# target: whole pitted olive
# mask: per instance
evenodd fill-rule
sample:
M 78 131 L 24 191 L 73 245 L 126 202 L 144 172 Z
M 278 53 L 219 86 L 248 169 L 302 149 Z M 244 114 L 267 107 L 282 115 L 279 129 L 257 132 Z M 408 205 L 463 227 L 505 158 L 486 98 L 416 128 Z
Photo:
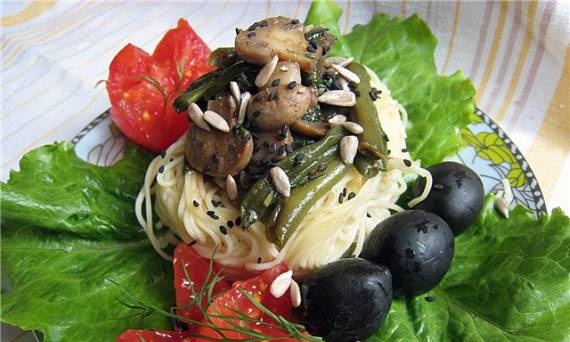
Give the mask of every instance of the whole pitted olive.
M 480 178 L 474 171 L 464 165 L 454 162 L 446 162 L 432 166 L 428 170 L 433 176 L 433 186 L 427 198 L 413 208 L 429 211 L 438 215 L 446 221 L 456 236 L 462 233 L 474 222 L 482 208 L 484 197 L 484 189 Z M 411 191 L 416 197 L 423 191 L 425 184 L 425 179 L 420 177 Z
M 394 289 L 396 296 L 411 296 L 427 292 L 437 285 L 449 269 L 454 253 L 454 237 L 452 232 L 445 221 L 435 214 L 419 210 L 407 210 L 394 215 L 383 221 L 372 231 L 365 244 L 360 256 L 368 260 L 387 266 L 392 274 Z
M 392 280 L 390 272 L 386 267 L 376 265 L 366 260 L 357 258 L 350 259 L 342 259 L 327 265 L 313 273 L 301 281 L 300 285 L 301 295 L 301 306 L 296 309 L 295 313 L 305 326 L 308 332 L 314 335 L 323 337 L 328 342 L 352 342 L 365 339 L 378 329 L 389 311 L 392 300 Z

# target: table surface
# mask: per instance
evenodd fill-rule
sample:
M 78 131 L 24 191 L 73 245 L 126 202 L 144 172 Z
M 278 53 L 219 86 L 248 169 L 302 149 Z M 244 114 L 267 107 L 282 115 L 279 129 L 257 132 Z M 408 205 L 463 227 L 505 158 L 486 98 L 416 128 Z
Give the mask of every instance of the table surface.
M 1 3 L 1 91 L 0 120 L 2 128 L 1 177 L 6 180 L 10 169 L 16 168 L 21 155 L 37 146 L 59 140 L 68 140 L 110 105 L 103 86 L 96 87 L 98 81 L 106 79 L 109 63 L 118 50 L 130 42 L 150 52 L 166 30 L 175 25 L 179 17 L 187 18 L 195 29 L 211 47 L 233 45 L 234 27 L 247 27 L 253 21 L 269 16 L 281 15 L 303 18 L 311 3 L 303 1 L 213 1 L 167 2 L 149 1 L 127 2 L 75 2 L 25 0 Z M 460 70 L 469 75 L 478 89 L 477 104 L 507 132 L 529 161 L 538 178 L 549 209 L 559 206 L 570 213 L 570 182 L 566 176 L 570 174 L 570 6 L 562 2 L 475 2 L 339 1 L 344 11 L 339 25 L 344 32 L 349 32 L 354 24 L 367 22 L 376 11 L 404 17 L 416 13 L 426 20 L 440 41 L 435 54 L 438 70 L 445 75 Z M 2 340 L 13 334 L 3 328 Z

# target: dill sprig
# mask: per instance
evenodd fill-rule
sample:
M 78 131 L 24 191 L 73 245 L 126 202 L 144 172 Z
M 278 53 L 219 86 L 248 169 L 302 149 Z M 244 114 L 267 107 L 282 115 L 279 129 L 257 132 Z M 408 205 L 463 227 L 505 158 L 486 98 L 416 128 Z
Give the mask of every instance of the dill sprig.
M 254 306 L 274 321 L 272 322 L 264 321 L 258 318 L 254 318 L 234 308 L 227 306 L 223 307 L 236 315 L 234 316 L 208 312 L 207 308 L 215 301 L 214 289 L 217 284 L 225 278 L 218 272 L 214 274 L 214 260 L 210 258 L 209 266 L 203 287 L 197 292 L 186 269 L 184 268 L 185 277 L 189 284 L 192 292 L 192 300 L 184 306 L 172 307 L 170 311 L 165 310 L 155 305 L 144 302 L 119 284 L 111 280 L 110 281 L 121 288 L 125 299 L 118 298 L 120 303 L 132 309 L 139 310 L 141 315 L 146 316 L 153 314 L 160 314 L 173 319 L 200 327 L 208 328 L 216 332 L 220 337 L 205 336 L 200 334 L 188 334 L 188 336 L 213 341 L 241 342 L 265 340 L 282 340 L 294 338 L 299 341 L 307 341 L 311 342 L 322 341 L 322 338 L 303 334 L 304 326 L 287 320 L 282 315 L 277 315 L 267 308 L 250 293 L 242 289 L 238 289 Z M 262 325 L 288 333 L 289 336 L 271 336 L 237 323 L 244 322 L 253 323 L 258 326 Z M 195 320 L 176 314 L 176 310 L 190 307 L 196 305 L 207 322 Z M 239 339 L 226 336 L 229 333 L 238 333 L 248 337 Z M 221 320 L 230 327 L 220 327 L 215 325 L 213 319 Z

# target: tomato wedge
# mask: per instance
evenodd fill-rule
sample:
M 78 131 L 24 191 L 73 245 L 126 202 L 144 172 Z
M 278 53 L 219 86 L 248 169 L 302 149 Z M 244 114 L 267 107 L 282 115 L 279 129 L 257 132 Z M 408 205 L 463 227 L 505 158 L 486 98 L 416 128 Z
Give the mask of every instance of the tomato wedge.
M 248 339 L 256 337 L 248 333 L 232 331 L 236 329 L 236 325 L 248 331 L 252 331 L 270 337 L 284 337 L 279 341 L 297 341 L 293 338 L 288 339 L 289 333 L 284 330 L 272 318 L 257 307 L 242 291 L 247 291 L 261 304 L 275 314 L 290 319 L 292 307 L 289 290 L 280 298 L 275 298 L 268 290 L 277 276 L 289 270 L 286 265 L 280 264 L 258 276 L 245 281 L 236 281 L 230 289 L 216 298 L 207 310 L 210 321 L 204 321 L 205 324 L 212 324 L 216 327 L 200 327 L 195 335 L 203 336 L 193 340 L 199 342 L 209 341 L 208 337 L 219 339 Z M 219 331 L 223 333 L 223 337 Z
M 215 275 L 220 275 L 221 267 L 215 263 L 210 264 L 210 260 L 202 257 L 192 248 L 183 243 L 179 243 L 174 252 L 173 262 L 174 270 L 174 279 L 176 298 L 177 313 L 181 316 L 196 321 L 202 320 L 203 316 L 202 311 L 195 301 L 196 295 L 201 292 L 205 284 L 210 283 Z M 213 296 L 231 288 L 231 282 L 222 279 L 213 286 Z M 201 304 L 204 311 L 208 308 L 207 294 L 202 296 Z
M 186 331 L 165 331 L 145 330 L 141 330 L 129 329 L 116 338 L 116 342 L 176 342 L 191 341 L 185 338 L 189 333 Z
M 176 28 L 169 30 L 157 46 L 152 55 L 131 44 L 124 47 L 114 58 L 110 65 L 107 89 L 111 104 L 111 117 L 122 132 L 135 143 L 156 152 L 164 150 L 181 136 L 188 127 L 189 123 L 186 115 L 175 111 L 172 106 L 173 101 L 197 78 L 213 69 L 208 64 L 209 48 L 192 29 L 186 20 L 180 19 Z

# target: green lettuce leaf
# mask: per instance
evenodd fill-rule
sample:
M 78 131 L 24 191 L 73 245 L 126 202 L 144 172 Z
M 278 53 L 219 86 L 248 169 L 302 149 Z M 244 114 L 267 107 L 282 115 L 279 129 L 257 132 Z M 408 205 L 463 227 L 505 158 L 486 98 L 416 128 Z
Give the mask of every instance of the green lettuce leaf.
M 570 243 L 570 219 L 559 209 L 555 209 L 550 216 L 541 216 L 538 220 L 526 209 L 520 206 L 511 211 L 509 220 L 503 218 L 493 209 L 493 198 L 489 196 L 478 220 L 470 229 L 456 239 L 455 254 L 451 269 L 440 284 L 428 294 L 408 300 L 395 300 L 385 323 L 368 342 L 395 341 L 568 341 L 570 334 Z
M 70 142 L 43 146 L 27 154 L 20 163 L 21 171 L 12 173 L 9 182 L 1 186 L 2 215 L 1 250 L 3 283 L 0 316 L 3 322 L 17 325 L 22 328 L 39 330 L 47 341 L 111 341 L 126 328 L 171 328 L 170 322 L 162 316 L 154 315 L 142 317 L 119 302 L 124 288 L 145 301 L 167 308 L 174 304 L 171 265 L 157 256 L 135 219 L 133 205 L 149 160 L 148 156 L 137 149 L 128 149 L 123 160 L 111 167 L 97 167 L 78 159 Z
M 459 131 L 470 123 L 470 115 L 474 110 L 474 100 L 475 90 L 472 84 L 462 72 L 457 72 L 449 76 L 441 76 L 437 74 L 434 56 L 437 41 L 424 21 L 415 14 L 404 20 L 377 13 L 367 25 L 355 25 L 352 32 L 343 37 L 339 35 L 335 47 L 331 53 L 343 56 L 352 56 L 357 61 L 374 70 L 387 85 L 396 99 L 406 108 L 409 118 L 407 145 L 408 149 L 414 158 L 421 159 L 424 166 L 429 166 L 441 161 L 446 157 L 456 152 L 464 144 Z M 342 10 L 331 0 L 318 0 L 313 2 L 306 21 L 307 24 L 320 25 L 329 28 L 331 32 L 338 35 L 340 31 L 337 23 Z

